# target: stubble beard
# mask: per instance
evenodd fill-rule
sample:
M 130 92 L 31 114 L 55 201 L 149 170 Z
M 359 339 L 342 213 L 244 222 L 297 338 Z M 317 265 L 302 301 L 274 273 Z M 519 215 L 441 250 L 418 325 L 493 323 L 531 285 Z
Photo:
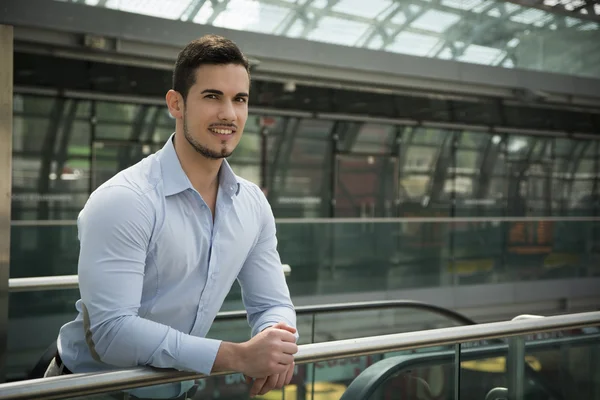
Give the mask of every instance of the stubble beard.
M 224 145 L 220 152 L 216 152 L 201 144 L 189 133 L 188 129 L 187 120 L 187 116 L 184 110 L 183 123 L 183 128 L 184 136 L 188 142 L 196 152 L 208 159 L 215 160 L 226 158 L 230 156 L 232 152 L 228 152 L 226 147 Z

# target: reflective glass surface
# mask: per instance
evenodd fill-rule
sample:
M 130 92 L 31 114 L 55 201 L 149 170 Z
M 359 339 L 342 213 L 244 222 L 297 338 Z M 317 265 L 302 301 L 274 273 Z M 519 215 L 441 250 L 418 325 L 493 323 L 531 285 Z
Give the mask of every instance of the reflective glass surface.
M 597 399 L 600 395 L 600 343 L 600 327 L 588 327 L 569 331 L 561 331 L 523 336 L 521 339 L 525 346 L 525 360 L 538 370 L 539 377 L 544 380 L 549 390 L 553 392 L 557 398 L 574 399 Z M 557 337 L 563 344 L 550 347 L 534 347 L 546 341 L 550 337 Z M 530 398 L 532 390 L 527 385 L 526 378 L 524 392 L 525 398 Z
M 459 345 L 420 349 L 412 352 L 386 354 L 383 360 L 369 367 L 368 375 L 358 377 L 348 389 L 348 394 L 358 394 L 360 389 L 369 394 L 368 400 L 381 400 L 395 398 L 414 400 L 421 399 L 500 400 L 509 398 L 543 400 L 581 398 L 595 399 L 599 393 L 600 382 L 597 370 L 599 328 L 593 327 L 582 329 L 537 333 L 521 337 L 511 337 L 460 343 Z
M 592 138 L 572 138 L 479 132 L 466 129 L 432 128 L 364 122 L 352 122 L 281 116 L 273 117 L 250 113 L 243 138 L 229 161 L 239 175 L 259 185 L 267 196 L 277 218 L 336 217 L 412 217 L 489 216 L 508 217 L 553 216 L 594 216 L 600 214 L 599 190 L 600 148 Z M 75 220 L 90 192 L 118 172 L 160 149 L 174 129 L 174 122 L 163 106 L 17 95 L 14 100 L 13 161 L 12 220 Z M 554 112 L 546 110 L 547 118 Z
M 390 222 L 382 221 L 370 223 L 278 223 L 279 251 L 283 262 L 292 266 L 292 273 L 287 278 L 293 300 L 306 303 L 307 299 L 336 297 L 340 301 L 348 301 L 366 293 L 383 293 L 420 288 L 440 288 L 461 285 L 488 284 L 600 276 L 598 265 L 598 248 L 594 247 L 599 233 L 593 221 L 558 222 L 518 220 L 511 222 L 478 221 L 452 222 Z M 22 332 L 27 331 L 34 335 L 26 343 L 39 343 L 29 357 L 39 354 L 54 338 L 60 326 L 76 315 L 74 303 L 80 296 L 76 290 L 12 293 L 9 298 L 10 316 L 9 343 L 22 343 Z M 49 227 L 24 226 L 12 228 L 12 236 L 40 240 L 33 252 L 15 247 L 11 251 L 12 277 L 22 277 L 76 274 L 78 249 L 75 226 Z M 386 311 L 357 318 L 341 314 L 316 318 L 317 329 L 312 340 L 338 339 L 410 329 L 435 327 L 438 322 L 432 321 L 404 324 L 411 319 L 401 312 Z M 249 334 L 244 321 L 231 325 L 216 324 L 211 334 L 242 340 Z M 243 309 L 240 288 L 236 282 L 222 307 L 223 311 Z M 351 329 L 357 320 L 369 320 L 367 327 L 377 326 L 376 331 Z M 312 321 L 303 320 L 304 329 L 314 326 Z M 47 336 L 37 338 L 38 332 Z M 20 242 L 12 241 L 14 247 Z
M 365 122 L 328 120 L 290 116 L 271 117 L 251 113 L 240 146 L 229 160 L 238 174 L 262 187 L 276 215 L 281 261 L 293 267 L 288 282 L 294 298 L 311 299 L 315 296 L 350 296 L 418 288 L 600 276 L 600 226 L 594 218 L 599 216 L 600 147 L 595 139 L 497 133 Z M 38 96 L 17 94 L 14 98 L 13 181 L 10 278 L 76 274 L 79 247 L 75 220 L 92 190 L 119 171 L 160 148 L 173 129 L 173 120 L 161 106 Z M 24 321 L 50 314 L 48 337 L 53 336 L 60 325 L 73 316 L 77 290 L 10 294 L 10 319 Z M 222 310 L 242 309 L 239 285 L 235 284 Z M 328 220 L 322 217 L 380 218 L 350 221 Z M 558 219 L 550 221 L 546 217 L 583 217 L 589 220 Z M 430 103 L 412 104 L 411 113 Z
M 599 49 L 596 38 L 600 29 L 597 19 L 587 18 L 589 13 L 600 16 L 600 5 L 583 7 L 581 3 L 573 4 L 566 10 L 572 10 L 571 16 L 556 14 L 540 8 L 533 8 L 498 0 L 445 0 L 438 2 L 423 0 L 406 0 L 402 1 L 380 0 L 375 1 L 345 0 L 330 1 L 320 0 L 241 0 L 207 1 L 189 0 L 101 1 L 93 0 L 84 4 L 133 13 L 231 29 L 268 34 L 425 57 L 512 68 L 529 69 L 574 75 L 600 77 L 594 61 Z M 563 2 L 544 1 L 546 7 L 558 5 L 564 13 Z

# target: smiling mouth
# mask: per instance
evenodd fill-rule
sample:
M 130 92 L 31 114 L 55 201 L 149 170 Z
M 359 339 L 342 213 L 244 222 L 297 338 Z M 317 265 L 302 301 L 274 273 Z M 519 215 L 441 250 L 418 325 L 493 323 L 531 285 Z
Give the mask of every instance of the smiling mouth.
M 213 133 L 220 135 L 231 135 L 235 133 L 237 129 L 233 128 L 209 128 L 209 132 L 210 131 Z

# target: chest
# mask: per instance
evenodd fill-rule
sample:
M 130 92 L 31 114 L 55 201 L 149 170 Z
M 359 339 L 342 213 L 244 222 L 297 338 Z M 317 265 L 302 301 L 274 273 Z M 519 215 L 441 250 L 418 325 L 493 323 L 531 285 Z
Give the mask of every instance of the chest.
M 165 283 L 190 282 L 205 282 L 209 274 L 228 280 L 235 279 L 258 237 L 259 227 L 257 215 L 243 208 L 243 204 L 239 205 L 234 201 L 215 203 L 213 212 L 208 205 L 187 196 L 166 198 L 163 208 L 164 214 L 160 228 L 156 234 L 152 251 L 154 271 L 146 271 L 151 274 L 156 274 L 159 281 Z

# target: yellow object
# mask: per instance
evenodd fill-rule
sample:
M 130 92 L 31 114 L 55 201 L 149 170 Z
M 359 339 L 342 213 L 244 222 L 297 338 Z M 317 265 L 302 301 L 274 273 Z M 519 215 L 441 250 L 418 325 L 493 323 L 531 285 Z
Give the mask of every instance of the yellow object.
M 506 357 L 496 357 L 487 359 L 470 361 L 466 361 L 461 363 L 461 367 L 467 369 L 481 372 L 496 373 L 502 373 L 506 372 Z M 538 372 L 542 369 L 541 364 L 535 357 L 531 356 L 526 356 L 525 360 L 529 365 L 533 369 Z
M 325 382 L 316 382 L 314 385 L 314 400 L 339 400 L 345 391 L 347 387 L 341 384 Z M 274 390 L 264 395 L 259 395 L 255 397 L 256 399 L 269 400 L 282 400 L 282 390 Z M 297 385 L 291 384 L 284 387 L 285 393 L 285 399 L 294 400 L 297 398 Z M 306 393 L 310 394 L 312 390 L 312 384 L 309 383 L 305 385 L 306 387 Z

